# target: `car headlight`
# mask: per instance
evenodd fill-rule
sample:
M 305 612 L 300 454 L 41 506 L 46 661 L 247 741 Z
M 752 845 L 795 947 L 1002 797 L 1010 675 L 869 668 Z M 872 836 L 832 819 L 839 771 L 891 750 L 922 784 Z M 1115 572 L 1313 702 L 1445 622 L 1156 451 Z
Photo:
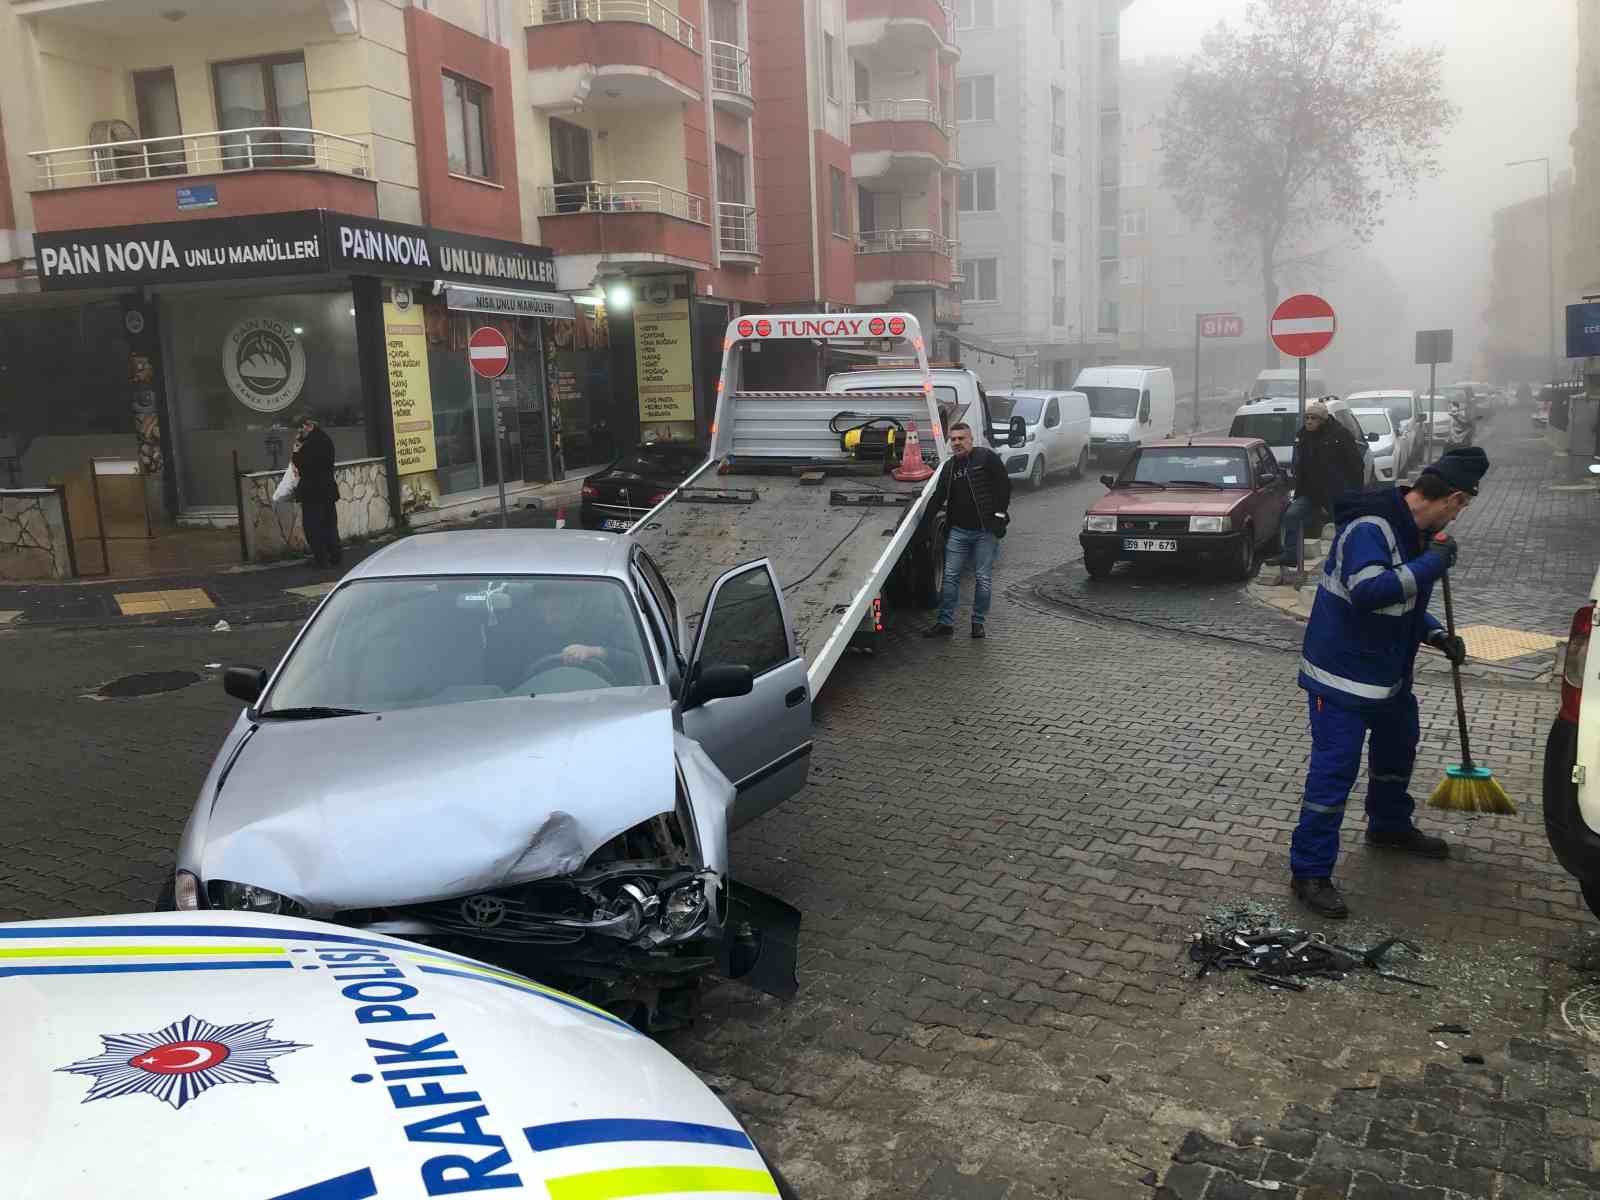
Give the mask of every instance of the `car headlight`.
M 1038 434 L 1036 430 L 1030 430 L 1027 435 L 1026 441 L 1031 444 L 1037 441 Z
M 1108 443 L 1128 443 L 1131 439 L 1130 435 L 1123 433 L 1106 434 L 1103 440 Z
M 1189 520 L 1189 533 L 1225 533 L 1231 531 L 1232 525 L 1231 518 L 1224 516 L 1191 516 Z
M 1086 532 L 1107 533 L 1115 533 L 1117 529 L 1117 518 L 1113 515 L 1091 515 L 1085 516 L 1083 527 Z
M 275 914 L 293 914 L 303 911 L 302 906 L 273 891 L 255 885 L 225 881 L 212 881 L 210 893 L 215 907 L 240 911 Z
M 192 873 L 185 870 L 176 870 L 174 877 L 174 898 L 176 911 L 194 911 L 202 908 L 199 879 Z

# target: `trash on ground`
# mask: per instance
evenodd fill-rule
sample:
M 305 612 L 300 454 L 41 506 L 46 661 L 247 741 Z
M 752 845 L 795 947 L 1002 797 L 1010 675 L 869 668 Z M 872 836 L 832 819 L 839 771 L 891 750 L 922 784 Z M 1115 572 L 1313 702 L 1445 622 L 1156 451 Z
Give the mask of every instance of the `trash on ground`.
M 218 620 L 216 624 L 212 627 L 212 631 L 217 632 L 231 632 L 231 625 L 225 620 Z
M 1387 955 L 1398 946 L 1419 955 L 1417 946 L 1401 938 L 1388 938 L 1367 949 L 1355 949 L 1328 942 L 1324 934 L 1286 927 L 1254 924 L 1248 913 L 1231 914 L 1231 922 L 1191 935 L 1188 958 L 1199 965 L 1198 979 L 1215 970 L 1249 970 L 1251 980 L 1272 987 L 1305 992 L 1307 985 L 1294 982 L 1291 976 L 1343 980 L 1349 972 L 1364 965 L 1386 980 L 1429 988 L 1437 985 L 1388 971 L 1383 964 Z

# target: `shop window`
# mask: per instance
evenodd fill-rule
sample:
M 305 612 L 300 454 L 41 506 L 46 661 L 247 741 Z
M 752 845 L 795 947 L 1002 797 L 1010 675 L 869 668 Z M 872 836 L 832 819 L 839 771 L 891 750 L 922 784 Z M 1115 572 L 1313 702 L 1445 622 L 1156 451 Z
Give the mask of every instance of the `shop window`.
M 315 153 L 311 138 L 312 119 L 304 57 L 297 54 L 216 64 L 213 70 L 219 127 L 227 132 L 220 138 L 224 169 L 248 169 L 289 165 L 312 161 Z
M 492 91 L 480 84 L 445 72 L 443 76 L 443 87 L 448 169 L 452 174 L 487 180 L 494 178 L 492 136 Z
M 333 439 L 338 462 L 369 457 L 374 451 L 366 425 L 352 299 L 348 289 L 284 294 L 173 294 L 163 300 L 163 317 L 172 352 L 168 365 L 181 501 L 185 508 L 232 508 L 236 502 L 232 472 L 235 453 L 240 471 L 269 470 L 286 464 L 299 414 L 309 411 Z

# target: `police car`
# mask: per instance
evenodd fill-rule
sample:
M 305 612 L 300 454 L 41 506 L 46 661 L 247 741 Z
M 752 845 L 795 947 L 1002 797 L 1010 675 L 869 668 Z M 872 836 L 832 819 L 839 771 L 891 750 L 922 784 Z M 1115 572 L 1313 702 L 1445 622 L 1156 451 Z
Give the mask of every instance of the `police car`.
M 0 1073 L 1 1151 L 7 1200 L 80 1197 L 236 1198 L 240 1200 L 356 1200 L 489 1194 L 550 1199 L 716 1194 L 720 1197 L 791 1197 L 792 1192 L 716 1095 L 664 1049 L 600 1008 L 476 961 L 391 938 L 298 919 L 243 913 L 197 912 L 0 924 L 0 1045 L 8 1067 Z

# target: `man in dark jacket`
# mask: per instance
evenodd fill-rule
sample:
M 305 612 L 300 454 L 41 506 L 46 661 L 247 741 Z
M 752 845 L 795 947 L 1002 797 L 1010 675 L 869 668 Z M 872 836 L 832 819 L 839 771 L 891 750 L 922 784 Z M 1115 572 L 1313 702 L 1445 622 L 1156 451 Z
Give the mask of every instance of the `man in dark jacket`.
M 1308 693 L 1313 747 L 1298 824 L 1292 838 L 1290 859 L 1294 894 L 1303 905 L 1321 916 L 1342 920 L 1349 912 L 1332 880 L 1345 804 L 1360 772 L 1363 746 L 1370 734 L 1367 844 L 1436 859 L 1448 857 L 1448 843 L 1414 827 L 1414 801 L 1408 790 L 1419 737 L 1418 705 L 1411 687 L 1417 649 L 1426 642 L 1458 664 L 1465 659 L 1465 646 L 1427 612 L 1434 583 L 1455 563 L 1455 540 L 1440 532 L 1468 506 L 1490 464 L 1481 448 L 1450 450 L 1423 471 L 1415 485 L 1350 494 L 1335 501 L 1337 528 L 1304 637 L 1298 684 Z
M 301 505 L 303 530 L 316 566 L 339 566 L 343 557 L 337 522 L 338 489 L 334 471 L 335 451 L 332 439 L 322 430 L 313 416 L 308 413 L 301 417 L 299 433 L 294 443 L 291 459 L 299 475 L 296 498 Z
M 990 449 L 975 447 L 971 427 L 962 421 L 948 427 L 951 458 L 943 464 L 931 506 L 932 514 L 944 506 L 949 514 L 942 596 L 936 623 L 923 634 L 927 638 L 952 636 L 962 577 L 970 561 L 975 579 L 971 637 L 980 639 L 986 637 L 985 624 L 992 597 L 992 571 L 1007 524 L 1012 485 L 1002 460 Z
M 1297 566 L 1304 527 L 1314 521 L 1320 526 L 1331 512 L 1334 500 L 1348 491 L 1359 489 L 1364 481 L 1364 462 L 1362 449 L 1347 430 L 1333 419 L 1327 406 L 1321 401 L 1311 401 L 1306 407 L 1303 426 L 1297 436 L 1293 452 L 1294 496 L 1282 519 L 1282 550 L 1276 566 Z

